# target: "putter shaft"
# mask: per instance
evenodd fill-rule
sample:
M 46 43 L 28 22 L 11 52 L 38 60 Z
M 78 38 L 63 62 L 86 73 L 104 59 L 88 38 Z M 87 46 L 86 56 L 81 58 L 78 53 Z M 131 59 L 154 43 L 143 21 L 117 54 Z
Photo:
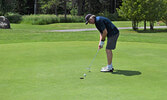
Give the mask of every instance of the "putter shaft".
M 99 51 L 99 49 L 98 49 L 95 56 L 94 57 L 90 64 L 88 70 L 89 68 L 89 72 L 92 72 L 90 70 L 93 62 L 94 62 L 95 59 Z

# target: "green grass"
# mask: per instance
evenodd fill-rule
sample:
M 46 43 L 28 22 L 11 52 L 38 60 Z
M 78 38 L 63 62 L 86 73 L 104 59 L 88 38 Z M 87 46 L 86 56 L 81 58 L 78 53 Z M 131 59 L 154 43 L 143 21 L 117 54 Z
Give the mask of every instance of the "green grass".
M 10 30 L 0 30 L 0 44 L 9 43 L 13 43 L 32 42 L 48 42 L 67 41 L 98 41 L 99 37 L 99 32 L 97 31 L 76 32 L 61 32 L 63 33 L 57 32 L 46 32 L 47 30 L 64 29 L 74 29 L 91 28 L 95 28 L 94 25 L 86 25 L 83 23 L 77 23 L 79 24 L 73 23 L 62 23 L 58 24 L 42 25 L 36 25 L 18 24 L 12 24 L 12 29 Z M 125 42 L 123 41 L 130 42 L 139 42 L 158 43 L 167 43 L 167 33 L 166 35 L 167 30 L 165 29 L 161 29 L 159 32 L 156 28 L 154 31 L 148 31 L 143 33 L 142 31 L 137 32 L 130 30 L 120 30 L 120 35 L 119 41 Z M 131 23 L 129 22 L 113 22 L 116 24 L 121 27 L 125 27 L 125 23 Z
M 167 80 L 166 81 L 167 72 L 166 63 L 167 53 L 167 33 L 165 29 L 144 32 L 142 31 L 137 32 L 130 30 L 120 30 L 120 36 L 118 41 L 117 48 L 114 52 L 114 56 L 113 63 L 115 67 L 115 73 L 101 73 L 99 70 L 107 64 L 105 49 L 100 50 L 92 66 L 92 72 L 88 73 L 87 67 L 88 67 L 96 53 L 98 43 L 99 35 L 98 31 L 78 32 L 70 32 L 64 33 L 54 32 L 52 33 L 46 32 L 46 30 L 59 29 L 84 28 L 95 26 L 82 26 L 82 23 L 74 24 L 54 24 L 41 26 L 37 25 L 12 24 L 13 30 L 0 30 L 0 96 L 0 100 L 67 100 L 140 100 L 166 100 Z M 86 72 L 87 76 L 84 80 L 78 79 Z M 114 23 L 122 25 L 116 22 Z

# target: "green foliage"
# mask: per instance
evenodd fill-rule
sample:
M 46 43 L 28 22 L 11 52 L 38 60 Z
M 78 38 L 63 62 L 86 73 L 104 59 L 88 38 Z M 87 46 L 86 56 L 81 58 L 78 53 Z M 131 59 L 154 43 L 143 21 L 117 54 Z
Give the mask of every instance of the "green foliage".
M 22 17 L 24 18 L 23 19 L 21 23 L 31 24 L 36 25 L 44 25 L 54 23 L 58 23 L 73 22 L 84 22 L 84 17 L 80 16 L 72 16 L 68 15 L 66 20 L 65 17 L 62 15 L 57 16 L 55 15 L 26 15 Z
M 60 21 L 60 18 L 55 15 L 27 15 L 23 16 L 23 19 L 21 23 L 23 23 L 35 25 L 43 25 L 48 24 L 55 23 Z
M 20 23 L 22 19 L 22 16 L 20 14 L 16 13 L 8 13 L 6 16 L 10 22 L 11 23 Z
M 54 12 L 57 16 L 57 8 L 60 3 L 60 0 L 40 0 L 41 4 L 41 7 L 40 8 L 42 13 L 47 14 L 51 13 L 49 12 Z
M 0 15 L 5 15 L 6 13 L 14 11 L 14 10 L 16 6 L 16 0 L 0 0 Z
M 74 9 L 71 9 L 70 13 L 72 13 L 70 14 L 76 16 L 78 12 L 76 8 L 72 8 Z
M 162 18 L 161 18 L 163 22 L 167 25 L 167 8 L 166 4 L 167 6 L 167 1 L 164 1 L 164 6 L 162 7 L 166 10 L 163 12 Z
M 121 5 L 120 9 L 121 10 L 117 9 L 120 16 L 125 17 L 131 20 L 136 21 L 141 21 L 141 15 L 142 11 L 141 10 L 142 6 L 140 5 L 141 1 L 139 0 L 123 0 L 122 7 Z
M 160 20 L 161 16 L 162 18 L 163 12 L 166 10 L 164 9 L 163 8 L 164 4 L 163 0 L 149 0 L 145 3 L 147 3 L 147 8 L 146 12 L 149 12 L 147 14 L 149 15 L 145 15 L 148 17 L 146 19 L 149 21 L 156 21 Z
M 128 18 L 134 22 L 133 24 L 135 24 L 141 21 L 150 21 L 152 27 L 155 21 L 159 21 L 162 17 L 164 13 L 166 10 L 163 8 L 167 5 L 164 5 L 164 1 L 162 0 L 144 0 L 146 1 L 140 0 L 123 0 L 122 6 L 121 6 L 119 10 L 118 8 L 119 15 L 124 17 Z

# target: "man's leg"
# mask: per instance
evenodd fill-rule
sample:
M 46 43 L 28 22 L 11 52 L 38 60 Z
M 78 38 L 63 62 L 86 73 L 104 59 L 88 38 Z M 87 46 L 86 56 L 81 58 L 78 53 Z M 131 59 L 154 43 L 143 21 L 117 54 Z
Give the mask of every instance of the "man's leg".
M 112 63 L 113 53 L 112 55 L 112 50 L 108 49 L 106 49 L 107 58 L 108 64 L 107 66 L 102 68 L 101 71 L 102 72 L 112 72 L 113 70 Z
M 112 61 L 113 53 L 112 55 L 112 50 L 106 49 L 107 56 L 108 64 L 109 65 L 111 65 Z
M 108 65 L 106 67 L 102 67 L 101 72 L 112 72 L 114 69 L 112 65 L 113 54 L 112 51 L 113 50 L 116 48 L 117 37 L 118 39 L 119 34 L 116 35 L 112 37 L 109 37 L 107 40 L 106 52 L 107 56 Z

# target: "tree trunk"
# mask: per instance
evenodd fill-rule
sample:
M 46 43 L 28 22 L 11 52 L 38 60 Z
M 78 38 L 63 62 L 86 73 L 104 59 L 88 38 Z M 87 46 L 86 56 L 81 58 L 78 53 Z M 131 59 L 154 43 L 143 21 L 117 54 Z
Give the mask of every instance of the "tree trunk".
M 34 14 L 38 13 L 37 12 L 37 0 L 35 0 L 34 5 Z
M 144 20 L 144 30 L 146 30 L 146 20 Z
M 138 25 L 137 21 L 132 21 L 132 26 L 133 30 L 137 30 L 138 29 Z
M 74 8 L 76 4 L 77 0 L 72 0 L 72 8 Z
M 78 6 L 78 11 L 77 15 L 80 16 L 84 14 L 84 12 L 85 0 L 77 0 Z
M 58 16 L 57 9 L 57 5 L 55 5 L 55 15 Z
M 88 0 L 88 7 L 90 14 L 91 12 L 91 0 Z
M 82 11 L 82 5 L 81 1 L 83 0 L 77 0 L 78 6 L 78 11 L 77 15 L 80 16 Z
M 65 22 L 67 19 L 67 11 L 66 4 L 66 0 L 64 0 L 64 4 L 65 14 L 64 18 L 65 16 Z
M 153 30 L 154 28 L 154 22 L 150 21 L 150 30 Z
M 82 9 L 83 15 L 85 12 L 85 0 L 83 0 Z

